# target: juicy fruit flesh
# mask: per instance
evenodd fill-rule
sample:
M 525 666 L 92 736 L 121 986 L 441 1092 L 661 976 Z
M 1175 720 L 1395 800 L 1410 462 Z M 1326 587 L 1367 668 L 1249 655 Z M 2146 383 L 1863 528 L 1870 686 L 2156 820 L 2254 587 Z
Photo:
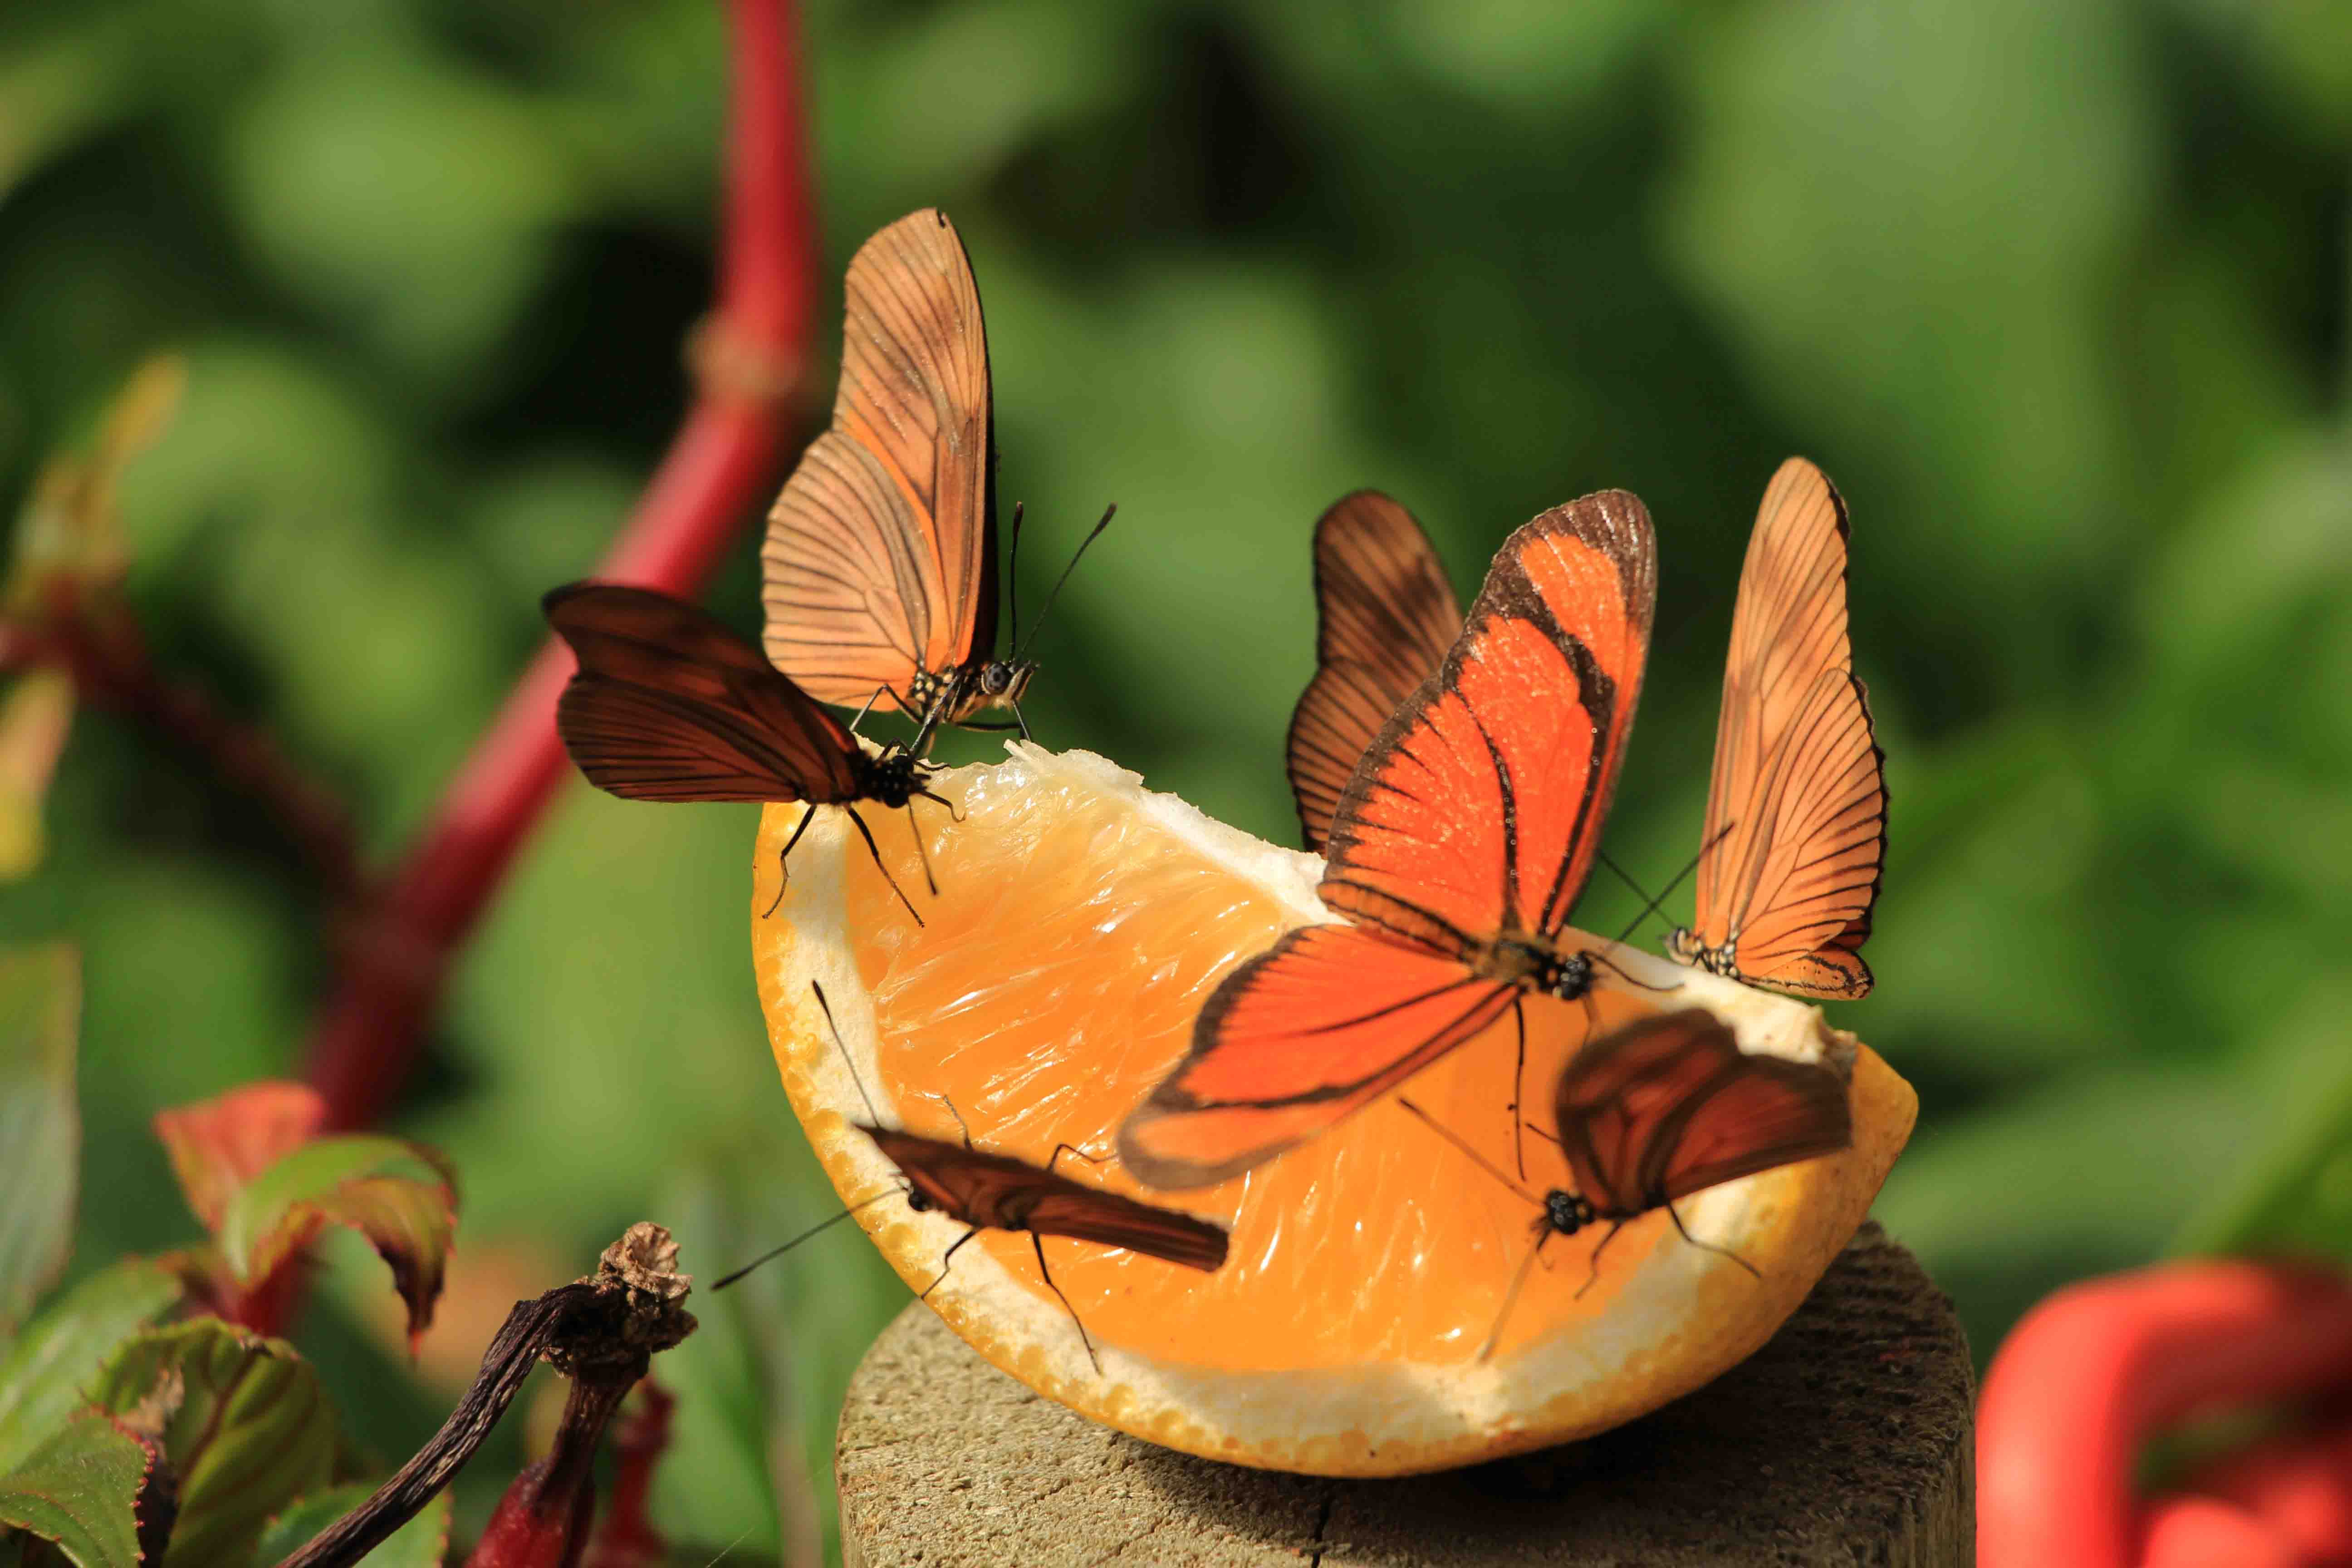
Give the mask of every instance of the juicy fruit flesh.
M 1110 1152 L 1117 1126 L 1185 1049 L 1199 1006 L 1224 973 L 1307 913 L 1214 866 L 1128 801 L 1049 781 L 1023 790 L 968 773 L 944 781 L 965 820 L 921 807 L 938 898 L 928 895 L 905 814 L 872 822 L 891 874 L 923 911 L 919 931 L 858 846 L 845 859 L 845 922 L 879 1029 L 879 1109 L 917 1132 L 954 1139 L 959 1113 L 977 1146 L 1043 1163 L 1065 1142 L 1100 1163 L 1062 1157 L 1059 1171 L 1232 1226 L 1233 1257 L 1214 1276 L 1062 1238 L 1044 1244 L 1055 1279 L 1097 1340 L 1163 1362 L 1233 1371 L 1469 1362 L 1488 1335 L 1512 1276 L 1529 1252 L 1541 1194 L 1567 1179 L 1558 1150 L 1533 1130 L 1514 1148 L 1511 1104 L 1516 1030 L 1509 1018 L 1413 1079 L 1402 1092 L 1504 1171 L 1527 1176 L 1516 1193 L 1391 1100 L 1373 1105 L 1318 1140 L 1233 1182 L 1191 1194 L 1155 1194 L 1128 1179 Z M 1662 1212 L 1631 1224 L 1610 1241 L 1596 1279 L 1591 1262 L 1608 1226 L 1549 1241 L 1510 1318 L 1498 1354 L 1607 1312 L 1618 1287 L 1655 1247 L 1685 1245 Z M 1526 1120 L 1548 1131 L 1549 1089 L 1565 1058 L 1588 1037 L 1659 1005 L 1643 993 L 1601 989 L 1588 1008 L 1539 996 L 1527 1000 Z M 965 1252 L 986 1247 L 1014 1278 L 1049 1302 L 1027 1236 L 984 1232 Z M 1705 1239 L 1704 1200 L 1682 1205 L 1685 1222 Z

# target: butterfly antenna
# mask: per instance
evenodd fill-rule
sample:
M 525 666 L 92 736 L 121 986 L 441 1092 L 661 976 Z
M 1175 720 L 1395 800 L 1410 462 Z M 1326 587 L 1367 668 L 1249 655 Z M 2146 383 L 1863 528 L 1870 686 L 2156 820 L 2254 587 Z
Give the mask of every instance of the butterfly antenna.
M 871 1124 L 878 1127 L 884 1124 L 849 1053 L 820 983 L 812 977 L 810 985 L 835 1040 L 838 1050 L 868 1113 Z
M 1052 1278 L 1043 1251 L 1041 1236 L 1032 1231 L 1033 1245 L 1043 1279 L 1062 1304 L 1080 1333 L 1082 1343 L 1097 1376 L 1102 1374 L 1101 1363 L 1082 1321 L 1058 1285 Z
M 1020 644 L 1017 588 L 1018 584 L 1018 552 L 1025 503 L 1015 502 L 1011 523 L 1011 543 L 1007 568 L 1009 608 L 1012 644 L 1017 649 Z
M 1515 1163 L 1519 1181 L 1524 1182 L 1526 1178 L 1523 1139 L 1519 1131 L 1523 1099 L 1526 1050 L 1526 1030 L 1522 998 L 1515 994 L 1512 1005 L 1516 1026 L 1515 1066 L 1509 1115 L 1513 1125 Z
M 1582 955 L 1591 963 L 1607 968 L 1625 985 L 1645 991 L 1661 994 L 1680 990 L 1682 983 L 1678 981 L 1665 985 L 1656 985 L 1636 979 L 1614 962 L 1601 952 L 1589 951 Z M 1613 945 L 1622 945 L 1622 938 Z M 1586 1000 L 1590 1003 L 1589 993 Z
M 1542 1209 L 1544 1205 L 1451 1130 L 1445 1127 L 1410 1100 L 1400 1096 L 1397 1103 L 1428 1125 L 1504 1185 L 1538 1209 Z
M 789 884 L 788 858 L 791 852 L 814 819 L 815 807 L 814 804 L 804 806 L 803 816 L 779 855 L 779 888 L 774 900 L 763 913 L 762 918 L 772 917 L 779 907 Z
M 1476 1360 L 1483 1363 L 1491 1357 L 1533 1268 L 1552 1233 L 1549 1226 L 1542 1229 L 1515 1274 L 1489 1334 L 1477 1353 Z
M 953 1257 L 968 1242 L 980 1233 L 981 1226 L 973 1226 L 950 1246 L 943 1257 L 941 1268 L 939 1274 L 919 1295 L 919 1300 L 926 1300 L 946 1278 L 951 1266 Z
M 1701 848 L 1654 899 L 1650 900 L 1644 909 L 1625 929 L 1617 940 L 1621 946 L 1643 922 L 1658 911 L 1665 900 L 1671 897 L 1683 882 L 1691 876 L 1705 858 L 1738 826 L 1735 821 L 1727 824 L 1703 844 Z M 1635 886 L 1634 890 L 1638 897 L 1641 890 Z M 1630 879 L 1626 879 L 1629 886 L 1633 885 Z
M 852 1205 L 809 1228 L 719 1279 L 709 1288 L 714 1290 L 727 1289 L 755 1269 L 853 1215 L 866 1206 L 895 1194 L 898 1189 L 891 1188 Z
M 903 890 L 898 886 L 881 857 L 872 833 L 853 807 L 844 807 L 862 837 L 877 867 L 919 928 L 925 923 Z
M 1080 545 L 1050 592 L 1031 627 L 1030 638 L 1033 642 L 1063 587 L 1090 545 L 1107 528 L 1117 512 L 1116 503 L 1107 508 L 1104 514 Z M 1016 647 L 1012 658 L 1018 659 L 1025 650 L 1026 643 Z
M 1670 1200 L 1664 1206 L 1682 1238 L 1689 1245 L 1726 1258 L 1736 1263 L 1760 1280 L 1760 1272 L 1744 1258 L 1728 1249 L 1719 1246 L 1704 1242 L 1692 1236 L 1685 1227 Z
M 1523 1121 L 1521 1125 L 1526 1131 L 1533 1132 L 1540 1138 L 1559 1148 L 1564 1149 L 1564 1145 L 1556 1134 L 1546 1130 L 1530 1121 Z

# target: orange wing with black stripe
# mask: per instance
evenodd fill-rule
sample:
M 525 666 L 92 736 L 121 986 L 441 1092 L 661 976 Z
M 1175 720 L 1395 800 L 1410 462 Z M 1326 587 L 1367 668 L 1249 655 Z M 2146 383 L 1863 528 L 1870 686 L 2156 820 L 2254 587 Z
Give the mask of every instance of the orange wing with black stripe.
M 580 665 L 560 698 L 556 725 L 568 754 L 593 784 L 625 798 L 663 801 L 851 802 L 866 793 L 862 753 L 843 726 L 768 663 L 759 648 L 693 605 L 647 589 L 583 582 L 553 590 L 542 601 L 549 623 L 573 648 Z
M 1086 1185 L 1018 1159 L 900 1131 L 856 1123 L 907 1177 L 925 1204 L 970 1226 L 1064 1237 L 1140 1253 L 1205 1272 L 1220 1268 L 1227 1257 L 1228 1232 L 1210 1221 Z
M 1295 709 L 1287 736 L 1286 766 L 1307 849 L 1323 849 L 1336 805 L 1370 742 L 1408 699 L 1437 671 L 1464 624 L 1459 604 L 1423 531 L 1404 507 L 1379 491 L 1360 490 L 1345 497 L 1322 514 L 1315 531 L 1314 555 L 1318 622 L 1318 668 Z
M 843 361 L 832 426 L 811 445 L 774 505 L 762 553 L 767 655 L 820 701 L 860 705 L 884 688 L 907 695 L 921 674 L 945 676 L 993 651 L 997 606 L 990 367 L 979 293 L 962 243 L 945 214 L 926 208 L 885 227 L 860 247 L 848 268 Z
M 1646 1018 L 1589 1045 L 1570 1060 L 1559 1080 L 1555 1107 L 1559 1139 L 1578 1190 L 1599 1216 L 1622 1221 L 1708 1186 L 1846 1148 L 1852 1138 L 1845 1082 L 1827 1067 L 1740 1051 L 1730 1031 L 1706 1010 L 1694 1008 Z
M 1751 984 L 1816 996 L 1857 997 L 1869 992 L 1873 977 L 1858 951 L 1868 935 L 1884 860 L 1887 808 L 1883 766 L 1863 685 L 1853 674 L 1847 627 L 1847 514 L 1842 498 L 1817 467 L 1792 458 L 1776 473 L 1762 503 L 1743 570 L 1735 615 L 1696 886 L 1696 925 L 1669 941 L 1674 955 Z
M 1507 541 L 1440 674 L 1383 727 L 1338 806 L 1320 896 L 1356 923 L 1305 927 L 1227 975 L 1197 1018 L 1190 1052 L 1121 1128 L 1119 1149 L 1127 1167 L 1150 1186 L 1180 1189 L 1223 1181 L 1324 1131 L 1498 1019 L 1519 991 L 1483 961 L 1499 938 L 1517 933 L 1549 938 L 1563 927 L 1590 868 L 1639 688 L 1654 593 L 1654 547 L 1646 513 L 1632 495 L 1607 491 L 1541 515 Z

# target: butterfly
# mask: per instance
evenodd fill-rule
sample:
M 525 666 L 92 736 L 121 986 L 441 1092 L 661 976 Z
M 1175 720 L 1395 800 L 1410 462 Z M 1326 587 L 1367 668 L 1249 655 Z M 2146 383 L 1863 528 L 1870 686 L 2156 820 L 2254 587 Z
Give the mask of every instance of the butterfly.
M 1029 1233 L 1043 1280 L 1067 1310 L 1098 1373 L 1101 1366 L 1083 1321 L 1052 1277 L 1042 1246 L 1046 1236 L 1058 1236 L 1143 1254 L 1173 1264 L 1212 1273 L 1223 1266 L 1228 1253 L 1229 1233 L 1212 1222 L 1080 1184 L 1055 1172 L 1063 1152 L 1090 1158 L 1068 1144 L 1058 1144 L 1045 1167 L 973 1148 L 966 1128 L 961 1144 L 883 1126 L 843 1041 L 821 984 L 813 979 L 810 986 L 873 1122 L 852 1122 L 906 1178 L 905 1201 L 915 1213 L 940 1212 L 971 1228 L 946 1248 L 939 1276 L 920 1294 L 925 1298 L 944 1279 L 956 1252 L 983 1229 Z M 887 1194 L 866 1200 L 722 1279 L 715 1289 L 730 1284 L 754 1268 Z M 961 1116 L 941 1097 L 961 1128 Z
M 919 797 L 948 805 L 926 787 L 930 769 L 902 747 L 867 752 L 843 725 L 769 663 L 759 648 L 698 607 L 662 593 L 585 581 L 553 589 L 541 602 L 548 621 L 575 652 L 580 665 L 558 700 L 557 729 L 568 754 L 593 784 L 624 798 L 668 802 L 804 802 L 810 806 L 782 852 L 784 860 L 822 805 L 845 809 L 879 866 L 882 858 L 856 805 L 867 800 L 894 810 Z
M 1529 991 L 1573 1001 L 1586 994 L 1604 958 L 1563 938 L 1591 867 L 1640 687 L 1655 594 L 1655 544 L 1646 510 L 1626 491 L 1603 491 L 1539 515 L 1506 541 L 1443 667 L 1388 721 L 1369 748 L 1332 816 L 1321 900 L 1344 921 L 1300 927 L 1225 976 L 1198 1015 L 1189 1052 L 1121 1126 L 1121 1160 L 1147 1185 L 1181 1189 L 1216 1184 L 1324 1131 L 1517 1008 Z
M 1381 492 L 1366 489 L 1344 497 L 1320 516 L 1314 535 L 1314 571 L 1318 616 L 1317 670 L 1294 710 L 1286 747 L 1287 772 L 1307 849 L 1323 850 L 1336 805 L 1370 742 L 1399 707 L 1440 667 L 1463 626 L 1462 611 L 1428 539 L 1407 510 Z
M 1593 1282 L 1602 1251 L 1624 1225 L 1654 1209 L 1664 1207 L 1685 1240 L 1704 1247 L 1684 1229 L 1674 1201 L 1720 1184 L 1847 1148 L 1852 1139 L 1845 1081 L 1829 1067 L 1741 1051 L 1729 1029 L 1706 1009 L 1692 1008 L 1647 1017 L 1583 1047 L 1564 1067 L 1555 1098 L 1555 1125 L 1573 1186 L 1535 1197 L 1410 1100 L 1400 1102 L 1538 1209 L 1534 1246 L 1517 1270 L 1479 1360 L 1490 1356 L 1532 1267 L 1548 1241 L 1604 1220 L 1611 1226 L 1592 1255 Z
M 911 751 L 923 755 L 940 724 L 968 725 L 990 709 L 1014 712 L 1036 668 L 1033 660 L 995 655 L 997 607 L 994 439 L 988 349 L 978 290 L 961 237 L 943 212 L 924 208 L 881 229 L 860 247 L 848 268 L 843 358 L 832 424 L 808 448 L 772 508 L 762 553 L 766 650 L 776 666 L 821 702 L 866 706 L 886 694 L 919 725 Z M 1108 511 L 1087 544 L 1111 521 Z
M 1695 925 L 1671 932 L 1668 952 L 1677 960 L 1742 982 L 1811 996 L 1859 998 L 1874 981 L 1858 951 L 1868 935 L 1882 874 L 1887 816 L 1883 752 L 1875 742 L 1865 689 L 1852 671 L 1846 603 L 1848 513 L 1827 477 L 1804 458 L 1790 458 L 1776 472 L 1764 496 L 1746 558 L 1735 612 L 1697 877 Z

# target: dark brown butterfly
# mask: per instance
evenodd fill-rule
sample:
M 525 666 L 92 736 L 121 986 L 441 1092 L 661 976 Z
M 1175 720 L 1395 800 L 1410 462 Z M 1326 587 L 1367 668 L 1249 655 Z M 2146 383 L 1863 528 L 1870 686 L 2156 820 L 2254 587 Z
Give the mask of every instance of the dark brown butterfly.
M 843 807 L 881 865 L 872 835 L 855 806 L 866 800 L 895 810 L 919 796 L 947 804 L 925 787 L 929 769 L 901 747 L 866 752 L 848 731 L 768 661 L 758 647 L 695 605 L 658 592 L 608 584 L 578 583 L 553 590 L 542 601 L 549 623 L 573 648 L 580 665 L 559 700 L 557 726 L 567 752 L 592 783 L 624 798 L 667 802 L 804 802 L 810 806 L 782 852 L 785 858 L 821 805 Z
M 808 448 L 774 505 L 762 553 L 767 654 L 810 695 L 827 704 L 869 704 L 885 694 L 919 723 L 912 751 L 922 755 L 940 724 L 967 724 L 988 709 L 1017 707 L 1036 667 L 1019 654 L 996 658 L 997 587 L 993 427 L 989 356 L 979 293 L 961 239 L 944 213 L 926 208 L 887 226 L 863 244 L 848 268 L 843 358 L 832 424 Z
M 1747 983 L 1811 996 L 1856 998 L 1869 992 L 1874 977 L 1857 952 L 1868 935 L 1882 874 L 1887 816 L 1883 753 L 1875 742 L 1865 690 L 1852 670 L 1846 598 L 1848 519 L 1843 501 L 1825 476 L 1809 461 L 1790 458 L 1776 473 L 1761 503 L 1742 574 L 1733 626 L 1697 879 L 1696 925 L 1671 933 L 1668 952 L 1679 961 Z
M 1419 688 L 1437 672 L 1463 626 L 1463 612 L 1428 539 L 1407 510 L 1381 492 L 1366 489 L 1344 497 L 1321 515 L 1314 534 L 1314 571 L 1318 609 L 1317 670 L 1294 710 L 1287 739 L 1286 766 L 1307 850 L 1323 851 L 1337 803 L 1374 738 Z
M 1555 1106 L 1558 1139 L 1574 1186 L 1535 1197 L 1415 1104 L 1402 1104 L 1538 1209 L 1535 1244 L 1515 1277 L 1479 1359 L 1490 1356 L 1528 1275 L 1548 1240 L 1604 1220 L 1611 1226 L 1592 1257 L 1595 1279 L 1601 1253 L 1625 1224 L 1654 1209 L 1665 1208 L 1685 1241 L 1716 1251 L 1684 1230 L 1675 1200 L 1726 1182 L 1844 1149 L 1852 1140 L 1845 1081 L 1830 1068 L 1740 1050 L 1732 1034 L 1712 1013 L 1694 1007 L 1643 1019 L 1587 1046 L 1569 1060 L 1559 1083 Z
M 812 979 L 811 988 L 874 1122 L 853 1122 L 905 1176 L 907 1205 L 918 1213 L 937 1211 L 970 1227 L 945 1250 L 939 1276 L 920 1293 L 925 1298 L 944 1279 L 956 1252 L 983 1229 L 1029 1233 L 1042 1278 L 1068 1312 L 1097 1372 L 1101 1365 L 1081 1319 L 1052 1277 L 1042 1247 L 1044 1237 L 1057 1236 L 1135 1252 L 1188 1268 L 1213 1273 L 1226 1261 L 1229 1241 L 1226 1230 L 1211 1222 L 1077 1183 L 1054 1170 L 1063 1153 L 1092 1159 L 1069 1144 L 1058 1144 L 1045 1167 L 973 1148 L 967 1129 L 960 1144 L 883 1126 L 839 1033 L 822 985 Z M 726 1277 L 721 1286 L 824 1228 L 822 1225 Z M 824 1223 L 832 1224 L 877 1199 L 870 1198 Z

